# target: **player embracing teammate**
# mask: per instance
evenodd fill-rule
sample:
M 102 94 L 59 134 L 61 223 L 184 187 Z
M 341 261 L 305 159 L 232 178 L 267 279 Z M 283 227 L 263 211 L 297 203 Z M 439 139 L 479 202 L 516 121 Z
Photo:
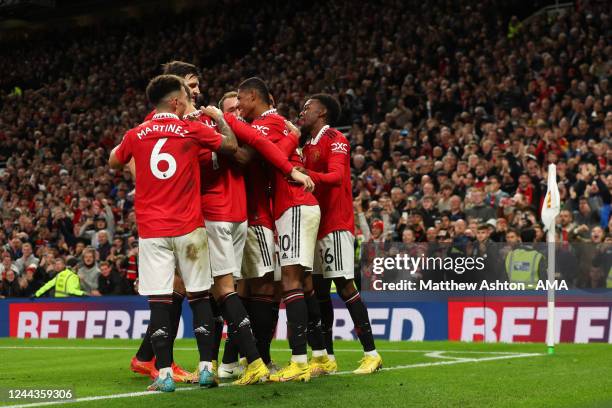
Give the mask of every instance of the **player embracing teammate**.
M 354 374 L 367 374 L 376 371 L 382 367 L 382 359 L 376 350 L 367 310 L 354 283 L 354 222 L 350 162 L 350 145 L 342 133 L 329 126 L 336 121 L 340 114 L 340 106 L 337 100 L 328 94 L 317 94 L 311 96 L 305 103 L 298 122 L 302 131 L 302 138 L 305 142 L 302 150 L 306 169 L 316 186 L 314 192 L 321 210 L 321 220 L 317 237 L 313 277 L 316 295 L 319 301 L 325 345 L 331 364 L 331 371 L 337 370 L 333 349 L 333 337 L 332 330 L 334 318 L 330 293 L 331 283 L 334 282 L 337 292 L 344 302 L 354 323 L 356 333 L 364 349 L 364 356 Z M 327 367 L 315 367 L 324 371 Z
M 329 294 L 332 279 L 350 311 L 365 354 L 356 373 L 370 373 L 379 369 L 383 363 L 375 349 L 367 311 L 353 283 L 353 221 L 348 143 L 341 133 L 328 127 L 339 114 L 339 104 L 329 95 L 315 95 L 308 100 L 300 117 L 304 139 L 309 139 L 304 149 L 306 170 L 297 150 L 299 131 L 274 110 L 268 88 L 260 78 L 251 78 L 241 83 L 228 111 L 238 110 L 250 124 L 230 113 L 211 107 L 197 111 L 189 99 L 198 73 L 190 64 L 174 62 L 191 69 L 182 78 L 165 75 L 165 84 L 180 80 L 183 94 L 166 85 L 166 92 L 154 91 L 161 77 L 155 78 L 146 93 L 157 108 L 142 125 L 130 131 L 111 155 L 111 164 L 116 167 L 132 159 L 142 162 L 136 169 L 139 231 L 145 244 L 153 217 L 139 215 L 159 211 L 161 207 L 145 207 L 141 203 L 159 200 L 151 186 L 162 180 L 166 190 L 185 184 L 178 194 L 177 201 L 186 199 L 185 192 L 201 194 L 201 210 L 207 228 L 197 227 L 201 243 L 196 255 L 191 245 L 181 253 L 176 232 L 152 232 L 156 240 L 165 239 L 165 253 L 162 260 L 158 254 L 161 245 L 156 241 L 141 254 L 141 294 L 148 295 L 152 313 L 148 335 L 156 357 L 155 382 L 150 388 L 165 391 L 174 390 L 171 348 L 180 316 L 171 296 L 177 285 L 167 281 L 168 270 L 180 271 L 194 315 L 194 332 L 200 353 L 197 380 L 206 387 L 217 385 L 215 361 L 222 315 L 228 326 L 228 338 L 248 361 L 248 367 L 236 384 L 251 384 L 266 378 L 276 382 L 307 381 L 313 376 L 335 372 L 338 368 L 333 355 L 332 335 L 333 311 Z M 292 354 L 290 364 L 277 372 L 268 373 L 268 367 L 273 368 L 269 350 L 278 317 L 278 287 L 287 310 L 288 335 Z M 179 120 L 171 125 L 189 129 L 180 138 L 170 138 L 173 144 L 182 144 L 181 154 L 189 154 L 187 162 L 193 164 L 192 152 L 197 151 L 198 165 L 169 183 L 176 170 L 176 160 L 162 148 L 166 129 L 154 121 Z M 234 278 L 247 278 L 242 291 L 251 298 L 245 304 L 236 296 Z M 279 283 L 274 284 L 274 228 L 278 245 L 277 261 L 280 265 Z M 153 277 L 153 269 L 164 271 L 163 289 L 158 288 L 157 276 Z M 248 163 L 246 188 L 240 167 Z M 307 360 L 307 343 L 313 348 L 312 360 Z M 314 180 L 317 185 L 316 198 L 310 193 Z M 194 289 L 193 281 L 198 279 L 207 281 Z M 256 151 L 270 166 L 253 157 Z M 198 266 L 185 266 L 185 257 Z M 156 290 L 148 290 L 153 278 Z M 153 156 L 162 168 L 153 166 Z M 150 140 L 158 141 L 151 149 Z M 297 170 L 313 175 L 312 179 Z

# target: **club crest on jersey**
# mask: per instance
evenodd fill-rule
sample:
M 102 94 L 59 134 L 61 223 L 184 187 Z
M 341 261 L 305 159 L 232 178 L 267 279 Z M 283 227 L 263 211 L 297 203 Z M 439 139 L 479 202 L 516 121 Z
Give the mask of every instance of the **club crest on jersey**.
M 318 161 L 320 157 L 320 151 L 318 150 L 313 150 L 311 154 L 309 156 L 309 161 L 314 163 Z
M 348 154 L 348 145 L 345 143 L 338 142 L 335 142 L 331 143 L 331 150 L 332 152 Z

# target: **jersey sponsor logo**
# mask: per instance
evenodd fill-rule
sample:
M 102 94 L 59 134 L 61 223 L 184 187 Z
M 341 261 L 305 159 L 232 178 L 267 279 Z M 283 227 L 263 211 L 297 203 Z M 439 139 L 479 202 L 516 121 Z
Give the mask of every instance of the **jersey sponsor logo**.
M 268 136 L 269 131 L 269 127 L 268 126 L 258 125 L 253 125 L 253 127 L 257 129 L 260 132 L 266 136 Z
M 331 151 L 337 153 L 341 153 L 348 154 L 348 144 L 340 142 L 335 142 L 331 143 Z

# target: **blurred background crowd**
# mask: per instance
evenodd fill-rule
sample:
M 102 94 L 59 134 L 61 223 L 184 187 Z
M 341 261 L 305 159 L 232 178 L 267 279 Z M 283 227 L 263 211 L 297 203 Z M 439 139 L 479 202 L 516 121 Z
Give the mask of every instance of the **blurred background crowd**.
M 534 241 L 545 240 L 539 216 L 546 185 L 548 163 L 556 163 L 563 211 L 556 222 L 559 242 L 602 244 L 612 239 L 610 208 L 612 183 L 611 2 L 582 0 L 562 14 L 544 14 L 527 19 L 513 15 L 504 2 L 495 0 L 419 1 L 386 0 L 355 2 L 335 0 L 307 2 L 228 2 L 210 5 L 209 10 L 47 33 L 9 44 L 0 50 L 0 273 L 0 297 L 28 296 L 65 267 L 66 257 L 76 257 L 82 289 L 91 295 L 131 294 L 137 274 L 138 239 L 133 208 L 133 181 L 128 171 L 112 172 L 106 164 L 109 150 L 150 111 L 143 92 L 148 80 L 160 72 L 160 64 L 177 58 L 201 66 L 202 104 L 216 102 L 243 79 L 257 74 L 267 81 L 281 114 L 294 121 L 309 93 L 328 92 L 339 98 L 343 111 L 338 124 L 350 140 L 357 237 L 359 241 L 430 242 L 477 239 L 479 229 L 489 241 L 504 242 L 529 228 L 535 231 Z M 605 287 L 608 269 L 573 277 L 571 284 L 580 287 Z

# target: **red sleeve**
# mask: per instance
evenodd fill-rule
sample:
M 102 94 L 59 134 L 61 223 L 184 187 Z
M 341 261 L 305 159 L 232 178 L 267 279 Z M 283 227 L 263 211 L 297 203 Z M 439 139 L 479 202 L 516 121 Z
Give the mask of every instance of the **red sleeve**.
M 252 147 L 274 166 L 284 174 L 288 174 L 292 171 L 293 167 L 287 159 L 288 155 L 284 154 L 282 150 L 269 140 L 262 134 L 258 130 L 236 118 L 234 115 L 226 113 L 224 117 L 230 127 L 231 127 L 239 141 Z
M 199 143 L 202 148 L 207 148 L 213 151 L 217 151 L 220 147 L 222 142 L 222 135 L 216 132 L 214 129 L 199 122 L 189 122 L 189 135 L 193 136 Z
M 340 137 L 335 137 L 330 145 L 329 159 L 326 172 L 321 172 L 309 171 L 308 174 L 316 184 L 332 185 L 337 186 L 342 184 L 346 163 L 349 157 L 349 146 L 346 140 Z
M 124 136 L 122 141 L 115 152 L 115 156 L 121 163 L 125 164 L 129 162 L 132 157 L 132 132 L 128 131 Z

